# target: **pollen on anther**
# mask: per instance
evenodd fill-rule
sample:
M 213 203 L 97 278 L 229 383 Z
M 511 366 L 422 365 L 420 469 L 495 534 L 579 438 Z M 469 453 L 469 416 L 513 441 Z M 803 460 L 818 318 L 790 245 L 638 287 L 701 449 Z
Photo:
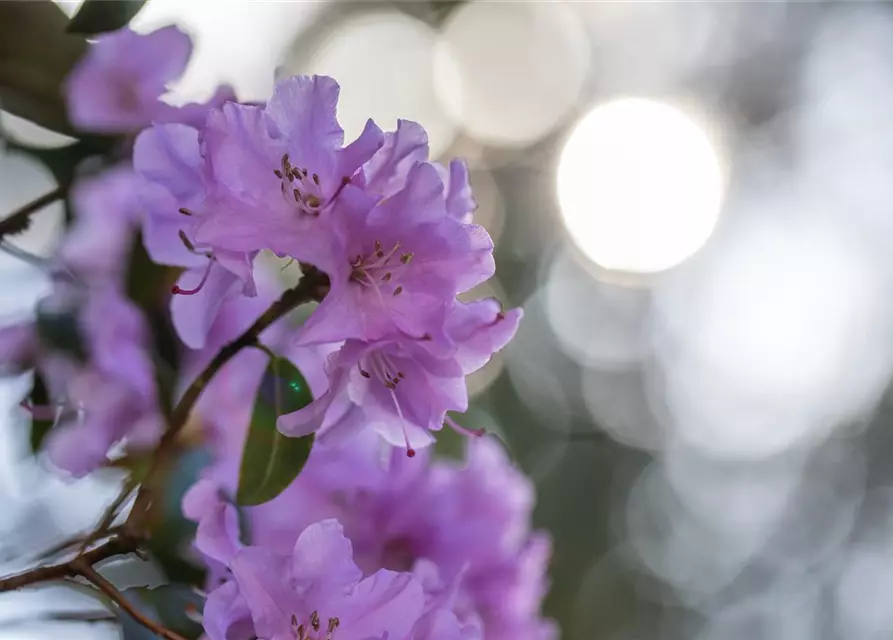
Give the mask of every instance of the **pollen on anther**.
M 312 176 L 313 181 L 317 186 L 320 184 L 320 180 L 318 174 L 314 173 Z
M 392 277 L 392 273 L 391 272 L 387 272 L 381 279 L 382 281 L 386 282 L 390 281 Z
M 186 208 L 182 207 L 178 209 L 178 212 L 184 215 L 189 216 L 193 216 L 194 214 L 193 212 Z
M 394 289 L 393 294 L 395 296 L 399 295 L 402 293 L 403 289 L 402 285 L 399 285 Z
M 277 169 L 274 169 L 273 172 L 277 177 L 277 178 L 281 179 L 283 178 L 283 174 L 281 170 Z
M 404 253 L 401 257 L 401 262 L 405 265 L 409 264 L 412 259 L 414 254 L 410 253 Z
M 295 201 L 299 203 L 302 201 L 300 191 L 296 188 L 294 189 L 293 190 L 293 194 Z

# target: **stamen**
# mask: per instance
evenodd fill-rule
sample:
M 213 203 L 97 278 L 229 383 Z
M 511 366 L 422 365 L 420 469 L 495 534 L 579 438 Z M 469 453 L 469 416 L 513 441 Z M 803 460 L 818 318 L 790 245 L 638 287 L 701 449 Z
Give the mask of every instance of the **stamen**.
M 274 169 L 274 171 L 273 171 L 277 178 L 282 179 L 283 177 L 283 172 L 279 169 Z
M 188 238 L 185 232 L 181 228 L 178 233 L 181 240 L 187 249 L 192 253 L 196 253 L 196 249 L 192 243 Z
M 471 437 L 482 437 L 486 432 L 484 428 L 476 429 L 469 429 L 458 424 L 450 416 L 445 416 L 445 423 L 455 431 L 463 435 Z
M 314 173 L 313 175 L 312 173 L 312 179 L 314 183 L 318 186 L 320 185 L 320 182 L 318 174 Z
M 196 215 L 192 211 L 186 208 L 182 207 L 178 209 L 178 212 L 182 214 L 187 216 L 191 216 Z
M 391 280 L 392 274 L 391 272 L 387 272 L 381 279 L 382 281 L 387 282 Z
M 293 193 L 294 198 L 296 202 L 300 203 L 302 202 L 300 190 L 296 188 L 294 188 Z
M 210 260 L 200 281 L 197 286 L 192 289 L 182 289 L 177 285 L 173 285 L 171 289 L 172 294 L 179 295 L 193 295 L 199 292 L 207 282 L 211 269 L 214 260 Z
M 401 261 L 404 265 L 408 265 L 412 259 L 414 255 L 413 253 L 404 253 L 401 257 Z
M 318 613 L 315 609 L 311 614 L 310 619 L 310 623 L 314 631 L 318 632 L 320 628 L 320 622 Z
M 394 290 L 392 295 L 396 296 L 401 294 L 403 290 L 403 289 L 402 285 L 398 285 Z
M 371 374 L 367 371 L 363 369 L 361 365 L 358 364 L 358 368 L 360 372 L 360 373 L 364 378 L 369 379 L 371 378 Z

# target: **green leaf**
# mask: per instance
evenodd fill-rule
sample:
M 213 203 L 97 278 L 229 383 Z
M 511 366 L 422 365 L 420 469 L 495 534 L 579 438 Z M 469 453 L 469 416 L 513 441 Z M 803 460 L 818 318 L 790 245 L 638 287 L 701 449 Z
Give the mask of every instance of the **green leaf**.
M 60 8 L 47 0 L 30 2 L 0 2 L 0 104 L 4 110 L 60 133 L 73 134 L 74 130 L 68 120 L 63 89 L 64 80 L 87 50 L 87 41 L 81 36 L 66 33 L 68 18 Z
M 30 441 L 32 452 L 36 455 L 40 450 L 43 442 L 53 425 L 53 420 L 43 420 L 32 417 L 30 437 Z M 48 391 L 44 382 L 40 375 L 35 372 L 32 390 L 29 395 L 29 399 L 33 407 L 40 407 L 49 405 L 50 400 Z
M 77 13 L 71 20 L 66 30 L 66 32 L 87 35 L 94 35 L 118 30 L 128 25 L 130 21 L 141 9 L 146 0 L 86 0 Z
M 47 309 L 45 305 L 38 305 L 35 323 L 38 336 L 45 345 L 65 353 L 80 361 L 85 361 L 88 357 L 78 321 L 76 310 L 68 309 L 61 310 Z
M 306 381 L 298 369 L 285 358 L 272 358 L 266 371 L 256 399 L 252 419 L 244 449 L 236 498 L 237 504 L 245 506 L 259 505 L 273 499 L 289 486 L 305 465 L 314 441 L 314 434 L 294 439 L 283 435 L 276 428 L 277 417 L 305 407 L 312 401 L 312 395 Z

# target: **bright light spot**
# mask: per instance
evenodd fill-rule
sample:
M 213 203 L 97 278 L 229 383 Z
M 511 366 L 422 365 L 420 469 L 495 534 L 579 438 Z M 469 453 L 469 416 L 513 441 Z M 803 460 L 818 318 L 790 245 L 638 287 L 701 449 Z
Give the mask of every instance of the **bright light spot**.
M 664 398 L 677 432 L 685 441 L 712 455 L 755 458 L 768 457 L 795 447 L 810 447 L 822 441 L 837 425 L 860 418 L 872 409 L 888 381 L 893 357 L 888 329 L 893 313 L 888 295 L 889 285 L 877 265 L 840 226 L 821 223 L 821 203 L 775 195 L 747 202 L 741 224 L 728 225 L 708 254 L 664 282 L 656 291 L 656 354 L 659 363 L 657 393 Z M 803 210 L 815 215 L 785 220 L 785 214 Z
M 563 150 L 557 174 L 558 197 L 567 231 L 579 248 L 594 262 L 607 269 L 634 272 L 655 272 L 665 270 L 685 260 L 704 244 L 714 228 L 719 212 L 723 188 L 723 177 L 714 149 L 703 131 L 683 113 L 665 104 L 643 99 L 623 99 L 595 108 L 577 126 Z
M 626 287 L 596 280 L 566 251 L 562 251 L 551 264 L 543 290 L 546 316 L 562 350 L 572 359 L 584 365 L 611 368 L 623 367 L 641 360 L 644 356 L 649 343 L 646 322 L 650 305 L 650 294 L 647 289 Z
M 337 79 L 342 88 L 338 116 L 349 140 L 361 132 L 369 117 L 384 129 L 394 129 L 398 118 L 417 121 L 427 129 L 432 158 L 445 151 L 455 136 L 455 128 L 443 112 L 436 98 L 432 71 L 436 34 L 429 26 L 420 21 L 395 11 L 383 11 L 349 16 L 336 25 L 306 66 L 290 62 L 282 69 L 294 73 L 299 66 L 301 72 L 328 75 Z
M 562 3 L 520 3 L 474 2 L 463 4 L 453 12 L 444 26 L 435 61 L 435 78 L 438 96 L 449 115 L 479 141 L 499 146 L 518 147 L 535 142 L 559 125 L 575 105 L 586 79 L 590 55 L 588 39 L 577 15 Z
M 184 75 L 172 89 L 170 101 L 176 104 L 207 99 L 221 83 L 233 85 L 240 100 L 267 100 L 272 92 L 275 68 L 294 37 L 313 19 L 323 6 L 318 2 L 246 2 L 238 0 L 215 0 L 214 5 L 204 2 L 185 2 L 181 0 L 153 0 L 145 5 L 130 25 L 136 32 L 145 33 L 170 24 L 176 24 L 192 35 L 194 43 L 193 55 Z

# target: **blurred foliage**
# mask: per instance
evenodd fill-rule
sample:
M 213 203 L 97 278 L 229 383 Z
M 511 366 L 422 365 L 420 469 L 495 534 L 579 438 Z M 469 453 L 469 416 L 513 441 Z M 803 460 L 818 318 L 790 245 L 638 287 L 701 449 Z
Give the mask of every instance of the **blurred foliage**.
M 184 451 L 173 461 L 165 478 L 161 498 L 155 506 L 153 512 L 153 534 L 148 545 L 150 551 L 170 582 L 201 586 L 204 582 L 204 570 L 186 559 L 194 555 L 191 551 L 191 544 L 196 532 L 196 525 L 183 517 L 181 507 L 183 497 L 187 490 L 198 480 L 200 472 L 211 460 L 210 454 L 206 451 L 198 449 Z
M 90 36 L 117 30 L 127 25 L 130 21 L 141 9 L 145 3 L 145 0 L 86 0 L 71 20 L 66 30 L 67 32 Z
M 30 431 L 30 442 L 32 453 L 37 454 L 40 450 L 43 442 L 53 425 L 53 420 L 45 419 L 40 419 L 32 415 Z M 32 407 L 44 407 L 50 405 L 50 398 L 45 383 L 39 373 L 35 372 L 33 378 L 32 389 L 28 397 L 30 403 Z
M 87 42 L 82 36 L 66 33 L 69 19 L 58 6 L 47 0 L 31 2 L 0 2 L 0 103 L 3 109 L 58 132 L 72 134 L 74 130 L 68 119 L 62 91 L 65 78 L 87 49 Z

